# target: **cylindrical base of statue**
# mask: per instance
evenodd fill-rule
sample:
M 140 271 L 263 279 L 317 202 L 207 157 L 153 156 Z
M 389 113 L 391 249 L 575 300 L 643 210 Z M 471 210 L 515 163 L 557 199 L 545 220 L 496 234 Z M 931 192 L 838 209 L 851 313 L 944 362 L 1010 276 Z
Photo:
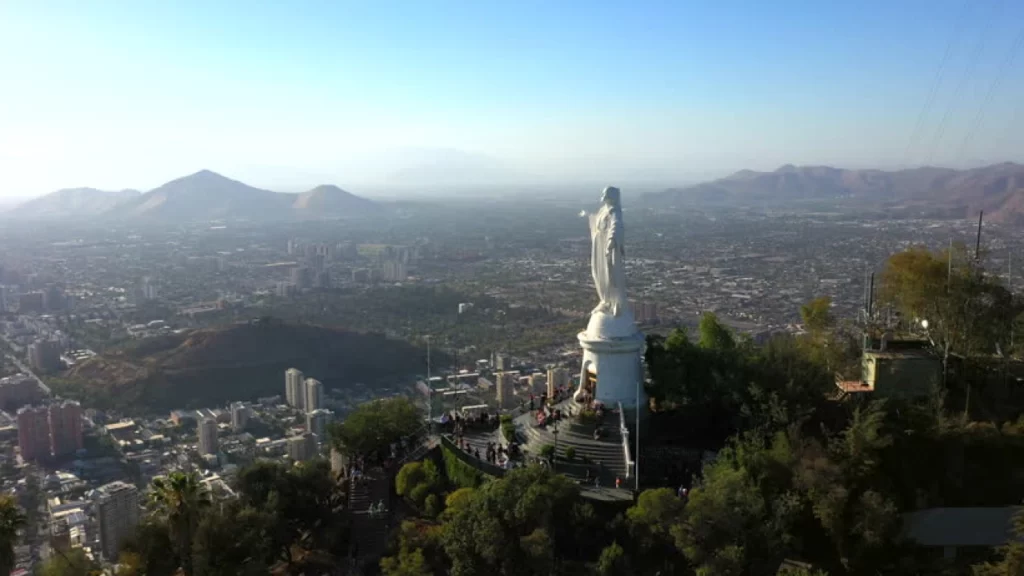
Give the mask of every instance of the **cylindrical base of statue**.
M 622 334 L 625 330 L 598 330 L 593 318 L 587 331 L 579 333 L 578 338 L 583 351 L 581 371 L 581 384 L 576 394 L 577 400 L 595 400 L 602 403 L 611 410 L 620 402 L 624 408 L 634 408 L 645 403 L 641 357 L 645 341 L 644 337 L 630 321 L 630 333 L 626 335 L 612 335 L 616 332 Z M 602 324 L 599 318 L 597 324 Z M 607 329 L 611 326 L 602 326 Z

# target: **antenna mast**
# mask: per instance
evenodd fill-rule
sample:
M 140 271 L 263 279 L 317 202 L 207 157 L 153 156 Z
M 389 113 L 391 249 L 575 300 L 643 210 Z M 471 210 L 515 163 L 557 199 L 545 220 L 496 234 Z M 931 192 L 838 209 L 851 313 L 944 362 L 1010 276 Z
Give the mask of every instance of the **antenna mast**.
M 980 261 L 980 246 L 982 229 L 983 217 L 983 210 L 979 212 L 978 228 L 977 230 L 976 243 L 975 260 L 976 262 Z

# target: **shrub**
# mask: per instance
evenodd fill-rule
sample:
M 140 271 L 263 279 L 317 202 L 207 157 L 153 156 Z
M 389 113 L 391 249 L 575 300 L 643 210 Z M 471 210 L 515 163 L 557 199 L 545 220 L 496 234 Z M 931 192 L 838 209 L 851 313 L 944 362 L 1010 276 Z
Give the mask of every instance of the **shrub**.
M 424 505 L 424 513 L 429 517 L 433 518 L 438 516 L 443 510 L 440 498 L 435 494 L 431 494 L 425 498 Z
M 426 484 L 418 484 L 409 492 L 408 497 L 412 502 L 418 506 L 422 506 L 430 494 L 430 487 Z
M 570 461 L 574 460 L 576 455 L 576 448 L 571 446 L 566 449 L 565 454 L 565 458 Z
M 548 444 L 541 447 L 540 451 L 540 455 L 545 458 L 553 458 L 555 454 L 555 445 Z
M 581 424 L 588 425 L 598 424 L 598 420 L 597 411 L 590 409 L 585 409 L 580 411 L 577 417 L 577 421 Z
M 464 462 L 454 453 L 453 449 L 446 446 L 442 446 L 442 455 L 445 466 L 445 472 L 449 482 L 457 486 L 462 487 L 474 488 L 483 484 L 488 477 Z
M 515 441 L 515 430 L 516 432 L 515 424 L 510 420 L 501 422 L 501 429 L 502 435 L 507 442 L 511 442 Z

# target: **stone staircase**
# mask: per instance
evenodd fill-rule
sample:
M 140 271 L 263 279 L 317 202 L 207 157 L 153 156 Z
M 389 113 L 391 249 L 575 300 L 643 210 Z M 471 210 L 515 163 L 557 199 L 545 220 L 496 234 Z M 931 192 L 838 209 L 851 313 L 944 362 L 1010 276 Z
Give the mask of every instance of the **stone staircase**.
M 593 435 L 594 426 L 579 425 L 570 417 L 563 418 L 558 427 L 558 437 L 556 442 L 552 427 L 539 428 L 532 422 L 517 422 L 520 434 L 524 437 L 526 451 L 533 456 L 539 456 L 541 449 L 544 445 L 556 445 L 556 471 L 577 479 L 585 478 L 588 467 L 592 476 L 600 475 L 603 486 L 613 486 L 616 477 L 626 480 L 627 466 L 622 447 L 622 438 L 617 425 L 617 415 L 610 414 L 605 418 L 604 435 L 600 440 L 594 440 Z M 573 461 L 564 460 L 568 447 L 575 448 L 575 456 Z
M 353 482 L 349 495 L 349 505 L 352 516 L 351 530 L 352 574 L 359 574 L 363 565 L 368 562 L 376 562 L 384 552 L 389 541 L 391 508 L 390 503 L 390 488 L 388 476 L 383 468 L 371 468 L 364 475 L 360 483 Z M 370 504 L 375 505 L 382 500 L 387 511 L 374 517 L 369 514 Z

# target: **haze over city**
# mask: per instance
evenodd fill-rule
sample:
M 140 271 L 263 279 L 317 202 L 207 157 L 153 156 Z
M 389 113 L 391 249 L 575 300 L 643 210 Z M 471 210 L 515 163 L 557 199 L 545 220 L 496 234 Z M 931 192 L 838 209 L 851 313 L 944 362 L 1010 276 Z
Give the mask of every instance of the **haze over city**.
M 208 168 L 264 188 L 297 192 L 328 181 L 356 191 L 382 193 L 393 187 L 410 194 L 423 186 L 567 185 L 608 181 L 665 186 L 693 183 L 744 169 L 769 170 L 785 164 L 887 169 L 926 164 L 963 167 L 1024 159 L 1024 119 L 1018 103 L 1024 77 L 1012 56 L 1024 7 L 1016 2 L 914 1 L 898 2 L 647 2 L 640 5 L 598 2 L 460 2 L 251 4 L 238 2 L 85 6 L 79 3 L 6 2 L 0 8 L 0 58 L 6 87 L 0 96 L 0 197 L 29 197 L 68 187 L 151 189 L 175 177 Z
M 883 576 L 1018 576 L 1024 547 L 1024 3 L 1014 0 L 698 2 L 455 1 L 134 3 L 0 0 L 0 576 Z

